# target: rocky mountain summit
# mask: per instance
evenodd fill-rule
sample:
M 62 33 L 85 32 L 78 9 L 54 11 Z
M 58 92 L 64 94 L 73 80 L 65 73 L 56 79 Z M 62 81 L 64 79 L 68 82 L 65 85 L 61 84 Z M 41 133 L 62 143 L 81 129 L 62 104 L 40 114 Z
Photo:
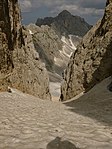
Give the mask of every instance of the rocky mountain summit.
M 47 25 L 54 29 L 59 36 L 63 35 L 65 36 L 71 34 L 73 35 L 84 36 L 87 32 L 92 26 L 87 23 L 84 19 L 78 16 L 74 16 L 69 12 L 67 10 L 63 10 L 62 12 L 58 14 L 59 15 L 53 18 L 54 17 L 47 17 L 43 19 L 39 18 L 40 19 L 37 19 L 36 25 L 39 26 L 43 25 Z
M 61 88 L 62 92 L 61 96 L 61 100 L 67 100 L 73 97 L 82 92 L 86 92 L 99 82 L 107 77 L 112 75 L 112 0 L 107 0 L 105 12 L 103 17 L 102 20 L 98 21 L 96 25 L 85 35 L 81 42 L 81 43 L 78 47 L 75 52 L 72 56 L 69 63 L 64 75 L 64 81 Z
M 32 37 L 27 30 L 21 25 L 20 10 L 18 6 L 18 1 L 8 0 L 0 0 L 0 91 L 8 90 L 6 88 L 10 87 L 18 89 L 26 93 L 28 93 L 39 97 L 45 99 L 50 99 L 49 86 L 49 81 L 47 72 L 45 68 L 42 64 L 39 59 L 38 53 L 35 50 L 34 45 L 32 39 Z

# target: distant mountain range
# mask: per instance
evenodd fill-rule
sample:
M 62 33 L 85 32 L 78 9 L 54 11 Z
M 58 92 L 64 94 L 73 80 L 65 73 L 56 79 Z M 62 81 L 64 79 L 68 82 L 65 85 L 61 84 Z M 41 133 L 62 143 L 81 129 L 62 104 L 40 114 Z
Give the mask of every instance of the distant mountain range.
M 37 19 L 36 24 L 36 25 L 40 27 L 40 26 L 44 25 L 48 25 L 49 26 L 56 31 L 58 35 L 63 35 L 65 36 L 71 34 L 73 35 L 84 36 L 92 26 L 87 23 L 84 19 L 84 18 L 79 17 L 81 16 L 75 16 L 71 14 L 71 13 L 66 10 L 64 10 L 55 17 L 47 17 L 43 19 L 41 18 Z

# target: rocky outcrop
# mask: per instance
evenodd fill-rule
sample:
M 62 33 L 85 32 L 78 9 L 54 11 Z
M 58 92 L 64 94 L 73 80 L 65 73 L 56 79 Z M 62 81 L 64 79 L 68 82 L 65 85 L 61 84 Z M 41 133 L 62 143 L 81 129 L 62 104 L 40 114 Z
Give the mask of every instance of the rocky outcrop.
M 112 75 L 112 0 L 107 0 L 105 12 L 102 20 L 101 20 L 86 34 L 81 43 L 78 47 L 76 51 L 72 56 L 69 63 L 64 75 L 64 81 L 62 85 L 61 92 L 61 100 L 67 100 L 73 97 L 82 92 L 86 92 L 89 90 L 96 84 L 105 78 L 111 75 Z
M 20 15 L 20 11 L 18 6 L 18 2 L 17 0 L 11 1 L 13 0 L 0 0 L 0 91 L 2 91 L 7 90 L 8 86 L 14 88 L 18 89 L 22 91 L 36 96 L 45 99 L 50 99 L 49 86 L 49 81 L 46 69 L 44 67 L 41 63 L 39 59 L 38 53 L 35 51 L 32 39 L 32 37 L 26 29 L 21 26 Z
M 92 26 L 87 23 L 84 19 L 78 16 L 74 16 L 69 12 L 67 10 L 63 10 L 59 15 L 53 18 L 54 17 L 47 17 L 43 19 L 37 19 L 36 25 L 39 26 L 43 25 L 47 25 L 51 27 L 53 28 L 51 29 L 54 29 L 59 36 L 64 35 L 64 36 L 67 35 L 71 34 L 73 35 L 84 36 L 87 32 Z

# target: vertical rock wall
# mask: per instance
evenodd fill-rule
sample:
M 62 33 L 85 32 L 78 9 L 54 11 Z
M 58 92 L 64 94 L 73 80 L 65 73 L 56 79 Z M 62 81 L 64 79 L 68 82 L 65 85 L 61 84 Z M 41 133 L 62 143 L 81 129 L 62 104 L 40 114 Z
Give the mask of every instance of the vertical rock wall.
M 78 47 L 76 51 L 72 56 L 64 75 L 64 81 L 61 88 L 61 100 L 67 100 L 73 97 L 82 92 L 86 92 L 99 82 L 109 76 L 112 75 L 112 0 L 107 0 L 106 7 L 103 19 L 98 22 L 84 37 L 81 44 Z
M 41 63 L 39 59 L 38 55 L 35 51 L 34 45 L 33 44 L 32 37 L 26 29 L 21 26 L 21 21 L 20 10 L 18 4 L 18 0 L 0 0 L 0 91 L 8 90 L 7 89 L 8 86 L 18 89 L 26 93 L 28 93 L 44 99 L 50 99 L 49 86 L 49 81 L 48 76 L 46 70 Z

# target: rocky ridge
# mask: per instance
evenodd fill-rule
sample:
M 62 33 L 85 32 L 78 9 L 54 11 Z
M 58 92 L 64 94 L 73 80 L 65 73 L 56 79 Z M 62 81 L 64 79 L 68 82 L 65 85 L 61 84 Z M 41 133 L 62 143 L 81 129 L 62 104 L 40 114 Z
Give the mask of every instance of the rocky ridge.
M 49 81 L 47 72 L 45 68 L 42 64 L 39 59 L 38 53 L 36 52 L 33 44 L 32 37 L 27 30 L 27 29 L 23 28 L 21 24 L 20 11 L 17 0 L 15 1 L 4 0 L 4 1 L 0 0 L 0 91 L 2 91 L 7 90 L 8 86 L 14 88 L 18 89 L 22 91 L 39 97 L 45 99 L 50 99 L 49 86 Z
M 64 81 L 62 85 L 61 92 L 62 90 L 61 96 L 61 100 L 67 100 L 73 97 L 82 92 L 86 92 L 89 90 L 96 84 L 107 77 L 112 75 L 112 14 L 112 0 L 107 0 L 105 12 L 103 17 L 102 20 L 98 21 L 98 23 L 86 34 L 82 40 L 81 44 L 78 47 L 75 52 L 72 56 L 69 63 L 64 75 Z
M 50 26 L 53 30 L 54 29 L 59 36 L 63 35 L 66 36 L 70 34 L 74 35 L 83 36 L 87 33 L 87 32 L 92 26 L 87 23 L 84 19 L 78 16 L 74 16 L 69 12 L 67 10 L 63 10 L 62 12 L 57 15 L 57 16 L 53 18 L 54 17 L 47 17 L 43 19 L 39 18 L 39 20 L 38 18 L 36 24 L 37 26 L 46 25 Z

